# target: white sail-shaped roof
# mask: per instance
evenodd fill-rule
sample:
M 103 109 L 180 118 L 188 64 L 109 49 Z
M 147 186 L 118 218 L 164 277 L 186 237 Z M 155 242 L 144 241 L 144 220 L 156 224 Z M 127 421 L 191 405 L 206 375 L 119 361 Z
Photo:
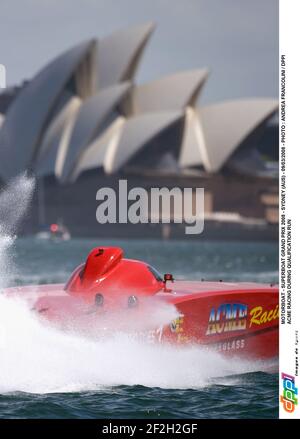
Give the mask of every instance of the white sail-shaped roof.
M 126 122 L 123 128 L 120 140 L 112 149 L 108 150 L 104 160 L 104 169 L 108 174 L 116 172 L 124 165 L 130 161 L 136 153 L 140 151 L 145 145 L 168 128 L 183 118 L 183 113 L 180 111 L 174 112 L 148 113 L 130 118 Z
M 30 167 L 45 128 L 50 119 L 60 95 L 63 89 L 76 70 L 84 60 L 90 53 L 94 46 L 93 40 L 83 43 L 71 49 L 58 57 L 37 74 L 21 91 L 17 97 L 9 107 L 5 121 L 0 132 L 0 176 L 6 181 L 28 167 Z
M 278 101 L 273 99 L 265 99 L 260 98 L 256 99 L 250 99 L 227 101 L 202 107 L 198 111 L 199 119 L 202 127 L 205 144 L 205 153 L 202 155 L 201 160 L 206 170 L 210 172 L 217 172 L 225 163 L 228 158 L 235 150 L 252 132 L 258 128 L 274 114 L 278 109 Z
M 137 67 L 144 48 L 148 40 L 154 29 L 154 23 L 148 23 L 146 24 L 119 31 L 109 36 L 98 41 L 98 87 L 101 88 L 110 86 L 122 81 L 132 80 L 134 76 Z
M 71 133 L 71 129 L 74 125 L 75 120 L 81 105 L 81 99 L 78 97 L 72 97 L 62 109 L 50 125 L 46 132 L 40 149 L 40 153 L 35 163 L 35 172 L 37 176 L 44 176 L 53 175 L 60 176 L 62 172 L 63 167 Z
M 114 152 L 120 140 L 123 128 L 126 122 L 125 117 L 119 116 L 106 130 L 89 145 L 83 153 L 76 165 L 69 180 L 70 182 L 75 181 L 79 177 L 81 173 L 88 170 L 97 168 L 102 169 L 106 154 L 109 154 L 109 150 L 110 151 Z
M 133 92 L 133 99 L 132 106 L 134 114 L 138 114 L 146 112 L 163 111 L 175 111 L 194 105 L 205 82 L 208 76 L 208 70 L 204 69 L 199 69 L 173 74 L 139 86 L 136 86 Z
M 66 181 L 75 167 L 75 165 L 84 149 L 92 142 L 107 119 L 107 118 L 117 106 L 128 91 L 130 87 L 129 81 L 124 83 L 115 85 L 102 90 L 98 93 L 87 100 L 82 104 L 76 118 L 73 131 L 70 139 L 61 177 L 61 181 Z
M 253 145 L 255 136 L 278 108 L 278 101 L 271 99 L 245 99 L 223 102 L 196 108 L 196 101 L 208 76 L 208 69 L 198 69 L 177 73 L 137 86 L 133 85 L 132 81 L 145 46 L 154 28 L 152 22 L 120 31 L 99 41 L 89 40 L 65 52 L 50 63 L 13 96 L 5 115 L 0 114 L 0 180 L 5 182 L 26 169 L 33 170 L 39 176 L 54 175 L 62 182 L 73 182 L 83 171 L 99 167 L 108 173 L 115 173 L 128 164 L 136 168 L 160 169 L 166 172 L 172 167 L 180 172 L 182 168 L 201 166 L 208 172 L 218 172 L 239 146 L 242 152 Z
M 183 137 L 180 154 L 179 161 L 180 167 L 186 167 L 203 165 L 203 157 L 205 157 L 206 151 L 206 147 L 202 128 L 198 117 L 197 110 L 191 107 L 187 107 L 185 114 L 185 123 Z

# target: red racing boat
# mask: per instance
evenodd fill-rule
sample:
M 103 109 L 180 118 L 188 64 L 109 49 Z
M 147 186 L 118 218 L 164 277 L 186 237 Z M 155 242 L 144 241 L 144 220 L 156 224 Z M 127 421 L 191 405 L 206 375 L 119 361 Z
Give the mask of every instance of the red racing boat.
M 92 322 L 101 321 L 101 317 L 122 310 L 135 324 L 135 316 L 147 315 L 152 308 L 147 308 L 149 301 L 154 301 L 158 307 L 169 305 L 176 308 L 178 317 L 158 328 L 153 328 L 151 334 L 159 342 L 168 342 L 182 344 L 198 344 L 225 354 L 250 359 L 268 360 L 278 358 L 279 316 L 279 307 L 278 286 L 252 283 L 236 283 L 174 280 L 172 274 L 165 274 L 163 278 L 154 268 L 142 261 L 125 259 L 121 247 L 98 247 L 91 251 L 86 261 L 75 270 L 66 284 L 58 284 L 12 288 L 4 290 L 7 295 L 25 298 L 30 303 L 33 310 L 40 316 L 55 324 L 63 325 L 70 321 L 74 326 L 78 321 L 82 326 Z

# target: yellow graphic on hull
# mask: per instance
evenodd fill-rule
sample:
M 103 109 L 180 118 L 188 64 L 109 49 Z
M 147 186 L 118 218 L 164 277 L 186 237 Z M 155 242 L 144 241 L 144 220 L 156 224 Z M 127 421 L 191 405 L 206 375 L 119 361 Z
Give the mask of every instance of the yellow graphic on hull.
M 279 316 L 279 306 L 277 305 L 276 307 L 270 310 L 264 310 L 263 306 L 258 306 L 254 308 L 250 311 L 250 322 L 249 327 L 251 328 L 252 325 L 260 325 L 265 324 L 274 320 L 278 320 Z
M 177 342 L 179 343 L 186 342 L 190 339 L 188 337 L 183 334 L 183 330 L 184 316 L 181 316 L 171 322 L 170 327 L 171 331 L 177 334 Z

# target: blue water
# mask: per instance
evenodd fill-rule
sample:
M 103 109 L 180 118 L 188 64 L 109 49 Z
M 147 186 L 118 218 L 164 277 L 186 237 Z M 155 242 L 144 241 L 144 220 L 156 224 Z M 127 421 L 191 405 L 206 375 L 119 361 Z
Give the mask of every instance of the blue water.
M 256 365 L 246 365 L 222 359 L 216 355 L 190 349 L 183 351 L 162 347 L 144 346 L 120 333 L 114 340 L 103 342 L 93 342 L 59 333 L 35 321 L 29 312 L 19 304 L 13 305 L 3 302 L 0 311 L 0 417 L 5 418 L 196 418 L 278 418 L 278 385 L 277 374 L 258 371 Z M 172 272 L 176 278 L 217 280 L 278 282 L 278 252 L 276 244 L 264 243 L 222 243 L 139 241 L 72 240 L 64 243 L 55 243 L 26 238 L 17 240 L 5 254 L 6 268 L 5 278 L 9 285 L 65 281 L 76 265 L 81 262 L 92 247 L 98 245 L 121 245 L 125 250 L 126 256 L 146 260 L 162 272 Z

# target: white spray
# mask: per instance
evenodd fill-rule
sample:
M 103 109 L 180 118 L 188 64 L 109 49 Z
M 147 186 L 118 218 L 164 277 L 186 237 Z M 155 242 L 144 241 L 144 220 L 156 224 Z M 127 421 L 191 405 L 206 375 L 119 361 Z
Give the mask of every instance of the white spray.
M 207 386 L 211 379 L 227 375 L 241 373 L 249 369 L 249 365 L 239 362 L 228 361 L 216 354 L 202 350 L 196 347 L 179 347 L 146 343 L 124 332 L 97 341 L 59 331 L 42 323 L 21 301 L 10 300 L 0 297 L 0 359 L 0 393 L 19 391 L 38 393 L 83 391 L 107 388 L 120 385 L 142 385 L 150 387 L 175 388 L 195 388 Z
M 8 184 L 0 193 L 0 289 L 6 285 L 13 270 L 10 250 L 16 237 L 17 229 L 25 215 L 30 204 L 34 190 L 35 184 L 35 180 L 24 174 L 12 179 Z

